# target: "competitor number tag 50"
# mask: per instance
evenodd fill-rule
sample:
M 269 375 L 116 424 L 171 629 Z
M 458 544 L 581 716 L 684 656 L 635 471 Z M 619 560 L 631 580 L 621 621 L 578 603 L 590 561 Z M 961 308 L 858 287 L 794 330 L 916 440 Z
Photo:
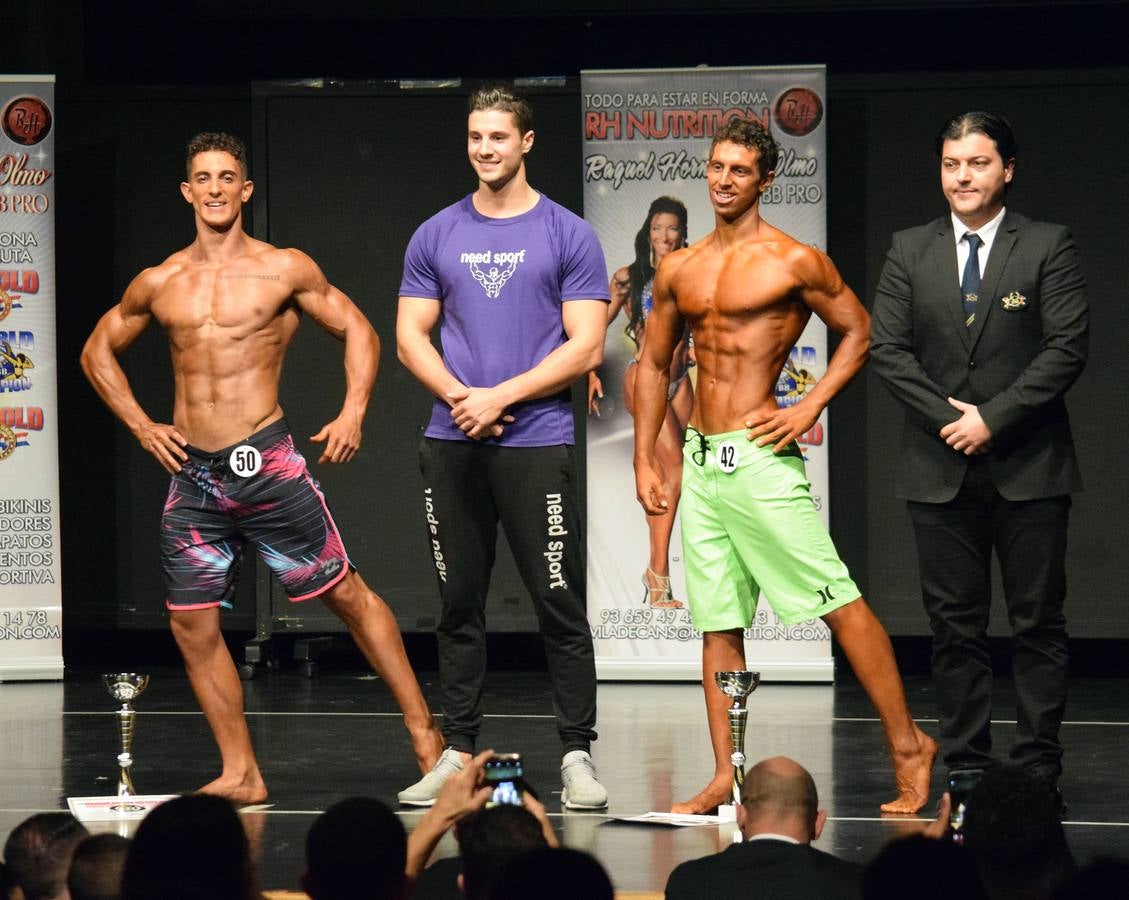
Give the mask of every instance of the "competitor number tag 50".
M 261 453 L 254 447 L 250 445 L 240 445 L 233 450 L 229 458 L 229 465 L 233 473 L 241 477 L 249 477 L 255 475 L 260 469 L 262 465 Z

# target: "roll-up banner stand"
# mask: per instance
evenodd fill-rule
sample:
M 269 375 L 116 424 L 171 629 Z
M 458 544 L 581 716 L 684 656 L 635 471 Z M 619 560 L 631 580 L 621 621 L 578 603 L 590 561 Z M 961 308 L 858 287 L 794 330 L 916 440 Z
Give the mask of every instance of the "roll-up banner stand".
M 712 68 L 582 72 L 584 213 L 602 241 L 612 279 L 636 259 L 636 243 L 655 198 L 670 197 L 686 206 L 689 243 L 711 232 L 714 219 L 704 180 L 711 139 L 718 127 L 735 116 L 755 119 L 768 128 L 782 148 L 775 180 L 760 200 L 765 220 L 801 241 L 826 250 L 825 67 Z M 644 512 L 635 499 L 633 465 L 633 422 L 624 402 L 624 373 L 638 350 L 630 335 L 628 309 L 622 310 L 607 328 L 604 363 L 598 371 L 605 395 L 599 417 L 590 414 L 587 435 L 588 610 L 595 643 L 598 676 L 602 679 L 698 680 L 701 676 L 701 635 L 693 629 L 687 608 L 653 608 L 647 601 L 641 578 L 650 560 L 650 538 Z M 770 680 L 830 681 L 833 676 L 829 629 L 819 620 L 784 627 L 762 598 L 755 621 L 745 634 L 748 665 Z M 780 374 L 776 394 L 781 405 L 797 402 L 826 368 L 826 330 L 814 315 Z M 826 523 L 828 512 L 827 414 L 801 440 L 813 495 Z M 673 598 L 686 602 L 679 528 L 676 520 L 669 552 Z M 685 425 L 696 369 L 689 367 L 688 384 L 670 405 L 679 425 Z
M 57 393 L 54 198 L 54 75 L 5 76 L 0 75 L 0 680 L 62 679 L 61 604 Z

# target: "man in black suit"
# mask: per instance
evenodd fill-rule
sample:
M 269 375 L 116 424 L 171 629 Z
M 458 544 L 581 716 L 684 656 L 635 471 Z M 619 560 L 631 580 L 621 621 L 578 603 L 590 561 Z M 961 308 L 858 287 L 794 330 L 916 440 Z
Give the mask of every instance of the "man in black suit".
M 999 560 L 1013 639 L 1013 672 L 1018 705 L 1016 735 L 1010 758 L 1056 786 L 1062 769 L 1059 730 L 1065 706 L 1068 646 L 1063 608 L 1069 495 L 1082 487 L 1063 395 L 1083 370 L 1087 355 L 1088 323 L 1085 283 L 1070 233 L 1062 226 L 1032 221 L 1004 208 L 1006 191 L 1015 174 L 1017 145 L 1007 121 L 988 112 L 969 112 L 947 121 L 937 140 L 942 188 L 951 212 L 927 225 L 896 233 L 878 284 L 873 313 L 871 353 L 875 369 L 906 412 L 895 482 L 897 495 L 907 500 L 915 532 L 923 598 L 933 633 L 933 675 L 938 699 L 944 760 L 951 771 L 992 765 L 990 730 L 992 673 L 986 634 L 990 603 L 990 563 L 993 547 Z
M 732 898 L 736 900 L 793 900 L 810 897 L 825 900 L 856 900 L 860 895 L 861 867 L 813 848 L 809 844 L 820 836 L 827 812 L 819 809 L 817 791 L 811 775 L 796 762 L 783 756 L 762 760 L 747 773 L 737 814 L 744 840 L 717 854 L 685 862 L 673 869 L 666 886 L 666 900 L 692 900 L 696 898 Z

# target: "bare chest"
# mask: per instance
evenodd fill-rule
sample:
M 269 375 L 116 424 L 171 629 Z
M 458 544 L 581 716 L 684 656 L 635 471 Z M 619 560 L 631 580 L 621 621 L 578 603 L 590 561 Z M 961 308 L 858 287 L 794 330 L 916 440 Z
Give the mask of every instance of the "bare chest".
M 672 289 L 679 311 L 692 324 L 717 325 L 730 320 L 746 321 L 762 316 L 770 316 L 791 309 L 797 302 L 799 284 L 794 274 L 781 260 L 769 255 L 712 254 L 700 260 L 691 260 L 680 269 L 672 284 Z
M 237 339 L 280 327 L 287 312 L 296 317 L 289 307 L 290 291 L 279 274 L 264 270 L 210 268 L 179 273 L 168 280 L 157 294 L 151 306 L 154 315 L 166 329 L 174 343 Z

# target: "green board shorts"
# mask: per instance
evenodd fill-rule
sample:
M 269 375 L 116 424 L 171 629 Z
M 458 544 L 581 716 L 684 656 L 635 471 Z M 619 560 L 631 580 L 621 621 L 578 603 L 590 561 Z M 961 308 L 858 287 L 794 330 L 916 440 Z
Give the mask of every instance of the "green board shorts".
M 813 501 L 801 451 L 795 442 L 780 454 L 747 440 L 745 430 L 707 436 L 688 428 L 684 456 L 680 510 L 685 579 L 693 626 L 700 631 L 719 631 L 749 627 L 753 622 L 760 591 L 783 624 L 790 625 L 824 615 L 859 598 L 860 593 L 840 558 Z

